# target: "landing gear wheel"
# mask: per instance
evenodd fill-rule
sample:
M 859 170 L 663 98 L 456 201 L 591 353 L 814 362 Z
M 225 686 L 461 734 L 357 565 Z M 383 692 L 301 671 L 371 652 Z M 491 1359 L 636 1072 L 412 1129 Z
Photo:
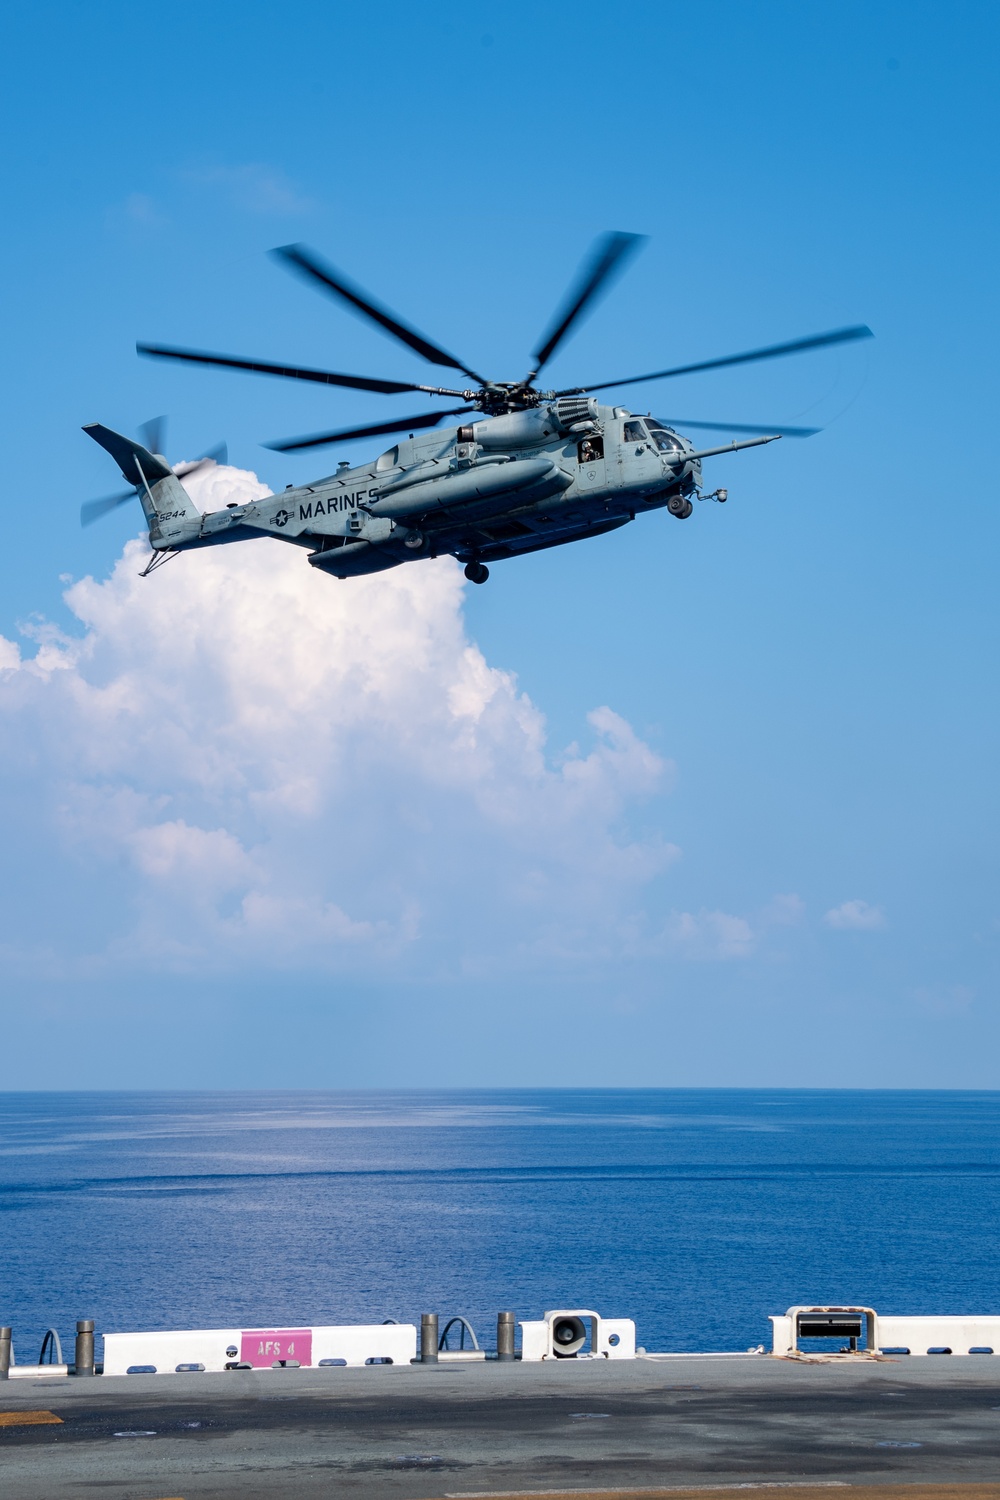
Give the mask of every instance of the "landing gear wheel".
M 472 561 L 467 564 L 464 571 L 466 579 L 475 584 L 483 584 L 489 579 L 489 570 L 485 565 L 477 561 Z
M 693 505 L 690 500 L 680 495 L 674 495 L 667 501 L 667 510 L 678 519 L 688 519 L 693 512 Z

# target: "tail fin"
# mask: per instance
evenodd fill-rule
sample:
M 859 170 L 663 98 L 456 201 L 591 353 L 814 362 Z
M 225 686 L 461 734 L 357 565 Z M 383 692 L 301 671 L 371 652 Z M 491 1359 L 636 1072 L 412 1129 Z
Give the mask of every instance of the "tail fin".
M 135 487 L 149 527 L 150 542 L 155 550 L 178 546 L 197 537 L 201 531 L 202 514 L 193 503 L 181 483 L 163 458 L 150 452 L 138 442 L 97 423 L 84 425 L 83 430 L 115 459 L 126 481 Z

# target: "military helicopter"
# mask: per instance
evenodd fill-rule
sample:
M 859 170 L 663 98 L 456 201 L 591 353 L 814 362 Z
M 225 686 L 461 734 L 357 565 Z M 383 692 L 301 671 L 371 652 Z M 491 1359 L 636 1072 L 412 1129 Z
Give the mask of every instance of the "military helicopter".
M 155 344 L 137 343 L 140 355 L 384 394 L 419 392 L 434 398 L 459 398 L 462 406 L 269 443 L 276 452 L 297 452 L 349 440 L 406 435 L 371 462 L 356 467 L 342 461 L 336 473 L 266 498 L 203 514 L 194 505 L 165 456 L 96 422 L 83 429 L 115 458 L 132 491 L 84 506 L 84 521 L 137 495 L 146 516 L 153 555 L 145 573 L 180 552 L 268 535 L 307 549 L 309 564 L 342 580 L 445 554 L 456 556 L 473 584 L 486 582 L 490 563 L 612 532 L 645 513 L 665 508 L 676 519 L 690 518 L 696 500 L 726 501 L 726 489 L 703 494 L 701 462 L 716 455 L 765 444 L 783 436 L 807 437 L 819 429 L 657 419 L 599 403 L 594 392 L 761 361 L 871 337 L 868 326 L 853 326 L 720 358 L 559 390 L 539 390 L 535 382 L 556 351 L 639 247 L 643 236 L 613 231 L 599 238 L 560 310 L 534 352 L 527 376 L 513 383 L 488 380 L 392 313 L 301 244 L 273 250 L 276 260 L 433 364 L 459 371 L 469 383 L 457 389 L 366 377 Z M 677 427 L 749 435 L 699 449 Z M 448 417 L 472 419 L 432 432 Z

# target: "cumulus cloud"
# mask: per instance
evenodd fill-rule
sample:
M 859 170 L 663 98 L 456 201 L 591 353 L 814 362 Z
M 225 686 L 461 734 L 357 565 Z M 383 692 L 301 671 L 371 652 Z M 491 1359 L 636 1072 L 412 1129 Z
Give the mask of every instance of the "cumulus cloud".
M 886 921 L 883 910 L 862 900 L 848 900 L 825 913 L 823 920 L 830 927 L 836 930 L 872 931 L 885 927 Z
M 217 970 L 407 966 L 409 974 L 571 957 L 581 963 L 627 950 L 648 885 L 678 854 L 660 834 L 630 832 L 631 810 L 666 787 L 672 770 L 610 706 L 590 712 L 588 742 L 559 754 L 548 744 L 544 717 L 508 672 L 490 665 L 464 631 L 462 572 L 450 558 L 404 567 L 374 578 L 337 582 L 310 569 L 300 549 L 264 539 L 178 557 L 144 580 L 145 543 L 131 542 L 104 582 L 85 577 L 64 595 L 79 628 L 69 636 L 45 624 L 27 629 L 24 649 L 0 637 L 0 714 L 7 885 L 21 894 L 0 917 L 0 944 L 8 965 L 42 968 Z M 712 912 L 670 919 L 666 937 L 680 954 L 738 956 L 753 940 L 743 920 Z M 208 509 L 268 492 L 251 473 L 211 467 L 188 481 L 197 503 Z M 38 914 L 40 888 L 59 898 Z

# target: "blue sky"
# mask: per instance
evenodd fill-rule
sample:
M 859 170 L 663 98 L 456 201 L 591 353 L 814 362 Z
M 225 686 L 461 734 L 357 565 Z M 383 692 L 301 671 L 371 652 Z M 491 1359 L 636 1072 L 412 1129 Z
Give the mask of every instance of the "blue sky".
M 506 11 L 473 6 L 250 4 L 10 5 L 4 16 L 5 487 L 0 636 L 0 730 L 6 1082 L 14 1086 L 448 1083 L 1000 1085 L 998 1018 L 996 324 L 996 10 L 984 4 L 643 4 Z M 94 419 L 125 430 L 166 411 L 173 459 L 226 438 L 233 465 L 274 489 L 369 454 L 365 446 L 292 459 L 259 447 L 264 439 L 387 416 L 411 402 L 140 362 L 136 337 L 423 381 L 429 368 L 273 266 L 267 248 L 302 239 L 470 363 L 516 377 L 591 240 L 609 227 L 650 236 L 626 276 L 551 366 L 556 384 L 608 378 L 864 321 L 877 335 L 868 345 L 665 383 L 634 399 L 663 417 L 822 424 L 822 435 L 714 461 L 706 476 L 732 496 L 681 524 L 660 514 L 606 539 L 498 566 L 482 590 L 428 564 L 387 581 L 326 582 L 270 543 L 181 560 L 139 587 L 134 510 L 81 532 L 79 502 L 116 488 L 115 470 L 79 428 Z

